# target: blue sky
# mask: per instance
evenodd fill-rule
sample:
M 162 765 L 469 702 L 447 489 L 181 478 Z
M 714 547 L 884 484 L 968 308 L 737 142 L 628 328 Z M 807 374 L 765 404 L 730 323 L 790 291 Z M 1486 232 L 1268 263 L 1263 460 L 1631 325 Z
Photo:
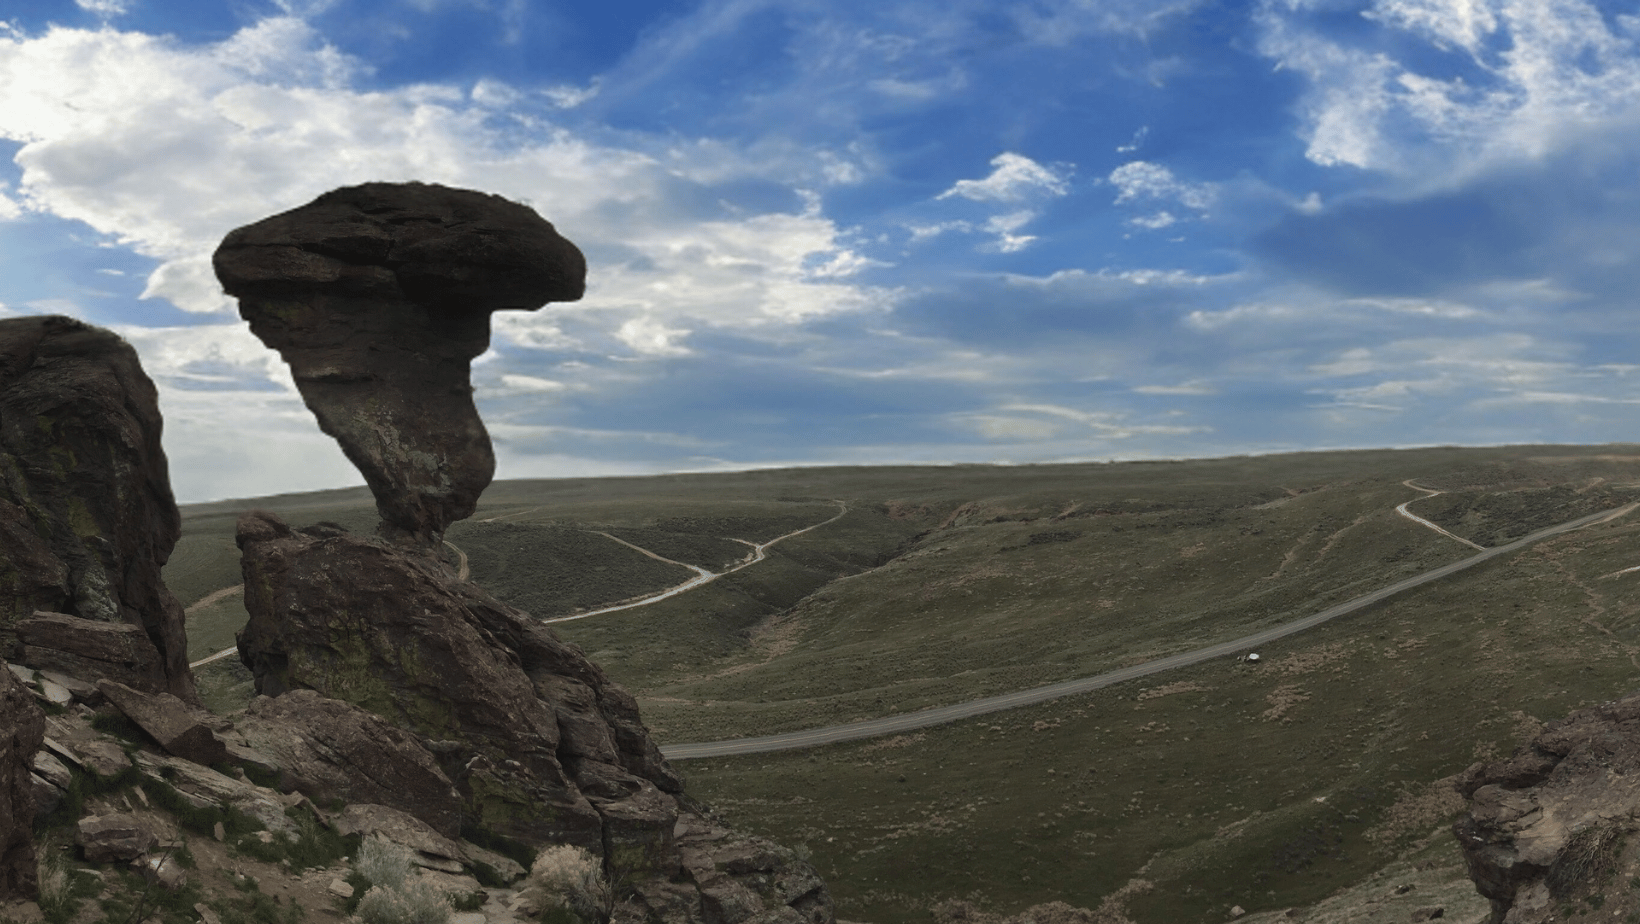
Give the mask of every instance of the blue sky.
M 418 179 L 492 191 L 531 203 L 589 255 L 586 300 L 496 316 L 493 346 L 473 372 L 503 478 L 801 465 L 1199 457 L 1331 447 L 1626 441 L 1640 437 L 1640 337 L 1631 305 L 1640 284 L 1640 21 L 1631 4 L 1578 0 L 669 0 L 599 3 L 510 0 L 0 0 L 0 316 L 61 312 L 115 328 L 134 344 L 160 387 L 174 487 L 185 502 L 360 483 L 299 402 L 281 363 L 246 331 L 209 271 L 208 255 L 227 231 L 351 182 Z

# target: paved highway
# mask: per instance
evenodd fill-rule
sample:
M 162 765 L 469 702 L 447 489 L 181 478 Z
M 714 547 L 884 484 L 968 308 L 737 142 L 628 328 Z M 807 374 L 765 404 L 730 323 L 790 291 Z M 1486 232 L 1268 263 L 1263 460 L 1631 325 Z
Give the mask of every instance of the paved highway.
M 663 745 L 660 751 L 671 761 L 767 752 L 816 746 L 904 732 L 1064 697 L 1250 650 L 1355 611 L 1405 591 L 1455 573 L 1550 537 L 1620 517 L 1636 509 L 1640 504 L 1630 504 L 1540 530 L 1514 542 L 1482 551 L 1467 559 L 1451 563 L 1296 620 L 1234 640 L 1102 674 L 948 706 L 843 725 L 761 737 L 712 742 Z

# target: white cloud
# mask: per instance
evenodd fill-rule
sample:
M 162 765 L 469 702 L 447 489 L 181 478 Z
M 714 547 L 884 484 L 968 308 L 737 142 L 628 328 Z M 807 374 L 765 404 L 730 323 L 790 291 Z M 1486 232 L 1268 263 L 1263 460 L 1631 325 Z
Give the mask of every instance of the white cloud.
M 503 390 L 509 393 L 555 393 L 567 390 L 568 386 L 561 382 L 520 374 L 504 374 L 500 377 Z
M 560 85 L 546 88 L 541 91 L 557 108 L 568 109 L 574 108 L 597 96 L 601 89 L 599 81 L 595 79 L 587 87 L 577 87 L 570 85 Z
M 1438 73 L 1426 72 L 1382 52 L 1385 36 L 1361 37 L 1359 47 L 1337 37 L 1348 33 L 1307 27 L 1305 13 L 1266 3 L 1260 15 L 1260 50 L 1283 66 L 1303 73 L 1311 83 L 1302 105 L 1308 158 L 1319 164 L 1380 170 L 1431 183 L 1444 182 L 1522 158 L 1540 158 L 1577 141 L 1586 130 L 1615 120 L 1631 126 L 1640 120 L 1640 65 L 1633 36 L 1614 32 L 1595 5 L 1585 0 L 1379 0 L 1366 15 L 1398 43 L 1409 37 L 1445 50 Z
M 1194 210 L 1207 210 L 1216 197 L 1212 185 L 1182 182 L 1166 166 L 1144 161 L 1132 161 L 1114 169 L 1107 179 L 1118 189 L 1116 204 L 1150 200 L 1164 200 L 1175 201 Z
M 1040 195 L 1063 196 L 1069 192 L 1068 182 L 1071 168 L 1067 166 L 1055 168 L 1045 167 L 1027 157 L 1009 152 L 1005 152 L 992 159 L 993 172 L 980 180 L 961 180 L 935 198 L 945 199 L 955 196 L 977 201 L 1016 202 Z
M 686 355 L 691 351 L 677 342 L 688 335 L 689 331 L 667 327 L 652 317 L 633 318 L 622 324 L 615 334 L 617 338 L 639 354 L 654 356 L 669 356 Z
M 843 233 L 811 202 L 801 214 L 769 213 L 702 220 L 697 184 L 732 183 L 773 169 L 757 153 L 666 138 L 651 151 L 598 145 L 551 125 L 538 125 L 522 138 L 490 127 L 490 121 L 517 91 L 493 81 L 462 87 L 420 85 L 370 92 L 351 89 L 347 81 L 364 70 L 292 17 L 260 21 L 215 45 L 192 46 L 135 33 L 54 28 L 40 36 L 0 35 L 0 137 L 16 140 L 26 207 L 84 222 L 119 244 L 161 261 L 143 294 L 198 313 L 228 311 L 208 264 L 209 255 L 228 230 L 305 202 L 329 188 L 369 180 L 423 180 L 484 189 L 532 204 L 582 247 L 638 255 L 624 264 L 596 264 L 589 298 L 564 312 L 592 319 L 607 311 L 606 335 L 641 314 L 663 331 L 709 325 L 747 327 L 881 307 L 894 295 L 853 282 L 873 261 L 843 242 Z M 561 314 L 501 327 L 522 346 L 566 346 Z M 672 334 L 657 339 L 640 325 L 623 335 L 653 352 L 679 349 Z M 838 158 L 810 151 L 811 170 L 838 172 Z
M 1041 441 L 1060 435 L 1065 427 L 1053 421 L 1031 418 L 986 414 L 965 415 L 964 421 L 982 437 L 989 440 L 1006 441 Z
M 1498 29 L 1499 24 L 1488 0 L 1379 0 L 1363 16 L 1404 30 L 1424 34 L 1440 45 L 1455 45 L 1473 54 L 1479 53 L 1483 41 Z
M 986 230 L 996 235 L 996 241 L 992 244 L 998 250 L 1005 253 L 1018 252 L 1030 244 L 1037 237 L 1029 235 L 1020 235 L 1014 233 L 1034 218 L 1036 213 L 1026 210 L 994 216 L 986 222 Z
M 1161 395 L 1175 395 L 1198 396 L 1212 395 L 1217 393 L 1216 389 L 1201 380 L 1192 380 L 1175 385 L 1145 385 L 1137 386 L 1132 389 L 1135 393 Z
M 139 297 L 143 299 L 163 298 L 184 311 L 202 314 L 230 312 L 234 307 L 234 301 L 224 293 L 215 275 L 208 254 L 171 260 L 158 266 L 149 277 L 146 287 Z
M 5 193 L 9 186 L 0 182 L 0 221 L 12 220 L 21 217 L 23 210 L 20 204 Z
M 1147 230 L 1157 230 L 1165 228 L 1177 223 L 1178 219 L 1170 211 L 1163 210 L 1150 215 L 1136 217 L 1128 220 L 1127 224 Z
M 123 15 L 129 11 L 130 0 L 75 0 L 76 5 L 81 9 L 104 18 L 108 18 Z
M 1037 42 L 1054 46 L 1067 45 L 1090 34 L 1115 34 L 1144 38 L 1171 18 L 1186 13 L 1200 4 L 1200 0 L 1049 0 L 1049 2 L 1010 5 L 1011 14 L 1027 37 Z

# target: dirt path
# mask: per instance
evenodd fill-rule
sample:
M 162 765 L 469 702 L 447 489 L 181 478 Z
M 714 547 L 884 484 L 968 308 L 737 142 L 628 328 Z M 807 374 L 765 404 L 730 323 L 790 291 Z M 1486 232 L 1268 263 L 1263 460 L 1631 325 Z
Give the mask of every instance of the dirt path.
M 186 608 L 184 613 L 190 615 L 221 600 L 233 595 L 242 593 L 244 588 L 243 583 L 217 590 L 200 599 Z
M 1437 490 L 1420 487 L 1409 479 L 1402 482 L 1407 487 L 1424 492 L 1424 496 L 1401 504 L 1395 508 L 1397 513 L 1434 531 L 1477 550 L 1485 551 L 1485 547 L 1451 533 L 1430 521 L 1411 513 L 1407 508 L 1410 503 L 1445 493 Z
M 849 509 L 843 501 L 835 501 L 840 511 L 829 519 L 780 536 L 761 544 L 735 539 L 752 547 L 752 552 L 736 565 L 721 572 L 714 573 L 700 567 L 668 559 L 604 532 L 597 533 L 657 560 L 681 566 L 696 571 L 697 576 L 677 586 L 643 598 L 587 612 L 541 620 L 546 623 L 565 622 L 656 603 L 696 588 L 765 560 L 767 549 L 780 542 L 836 521 L 845 515 Z

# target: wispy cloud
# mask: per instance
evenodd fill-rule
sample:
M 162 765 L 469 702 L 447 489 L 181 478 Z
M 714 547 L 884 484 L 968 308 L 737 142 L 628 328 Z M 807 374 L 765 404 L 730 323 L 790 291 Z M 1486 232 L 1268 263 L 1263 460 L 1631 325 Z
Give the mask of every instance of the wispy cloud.
M 946 199 L 955 196 L 982 202 L 988 201 L 1010 203 L 1020 202 L 1040 195 L 1061 196 L 1067 194 L 1070 168 L 1044 166 L 1025 156 L 1005 151 L 990 162 L 994 170 L 985 178 L 961 180 L 935 198 Z

